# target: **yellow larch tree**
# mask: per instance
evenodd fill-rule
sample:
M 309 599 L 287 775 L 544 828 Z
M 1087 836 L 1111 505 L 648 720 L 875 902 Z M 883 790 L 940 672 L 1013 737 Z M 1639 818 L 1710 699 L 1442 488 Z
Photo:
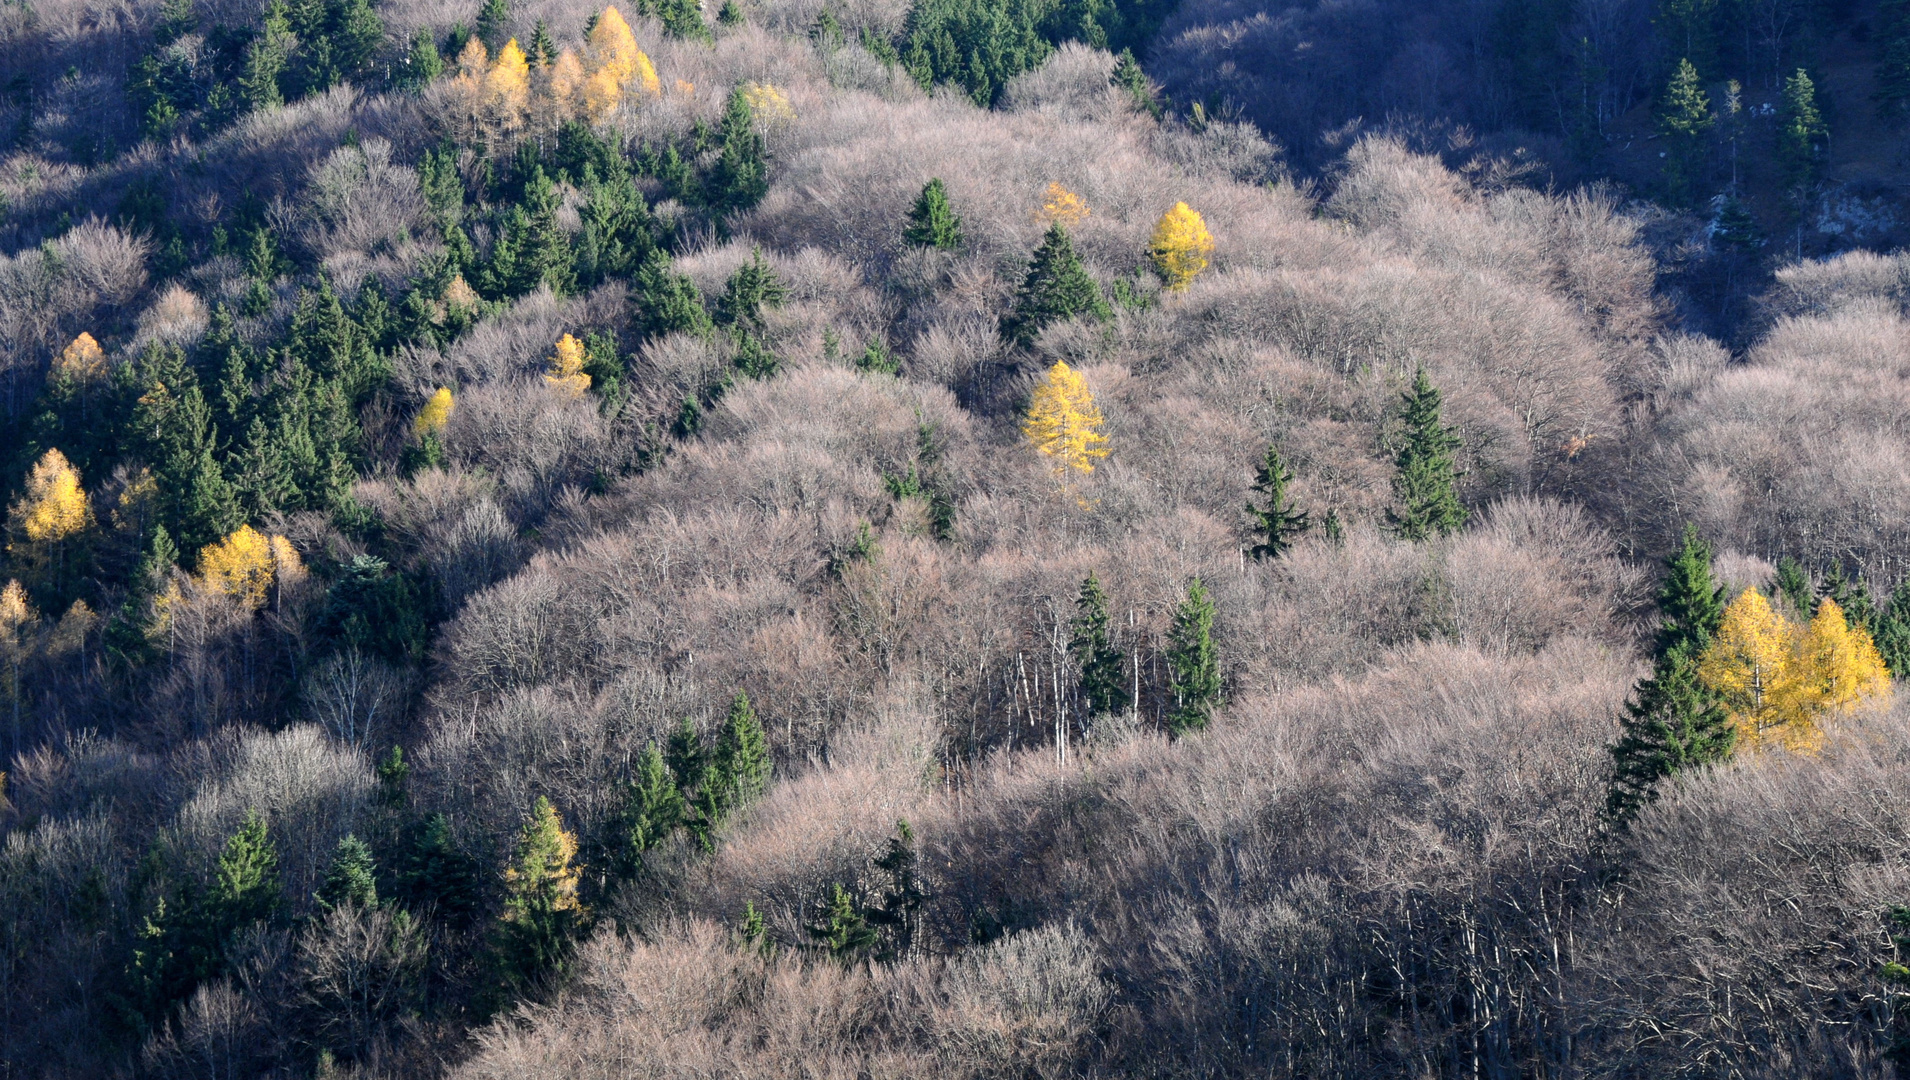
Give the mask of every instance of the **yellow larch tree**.
M 753 118 L 760 124 L 774 126 L 790 123 L 795 119 L 795 112 L 785 92 L 773 84 L 752 81 L 743 84 L 744 96 L 751 108 Z
M 661 85 L 653 64 L 638 46 L 628 25 L 618 9 L 613 5 L 605 8 L 590 31 L 586 45 L 584 104 L 590 119 L 600 120 L 608 116 L 633 88 L 651 97 L 661 96 Z
M 1808 626 L 1799 627 L 1774 609 L 1760 591 L 1749 589 L 1727 606 L 1719 631 L 1699 661 L 1699 681 L 1718 694 L 1740 731 L 1740 741 L 1747 746 L 1777 744 L 1798 752 L 1815 752 L 1824 741 L 1820 720 L 1828 715 L 1848 712 L 1863 702 L 1886 698 L 1893 690 L 1887 667 L 1866 630 L 1849 624 L 1840 606 L 1825 598 Z
M 513 133 L 522 126 L 529 101 L 530 86 L 528 59 L 513 37 L 499 51 L 485 75 L 484 90 L 484 103 L 490 119 L 499 132 Z
M 13 565 L 28 578 L 28 584 L 36 591 L 63 592 L 81 556 L 80 550 L 95 522 L 91 505 L 81 486 L 79 473 L 58 449 L 49 449 L 30 470 L 23 493 L 10 508 L 8 549 Z
M 10 745 L 19 746 L 22 721 L 24 717 L 24 699 L 21 682 L 24 667 L 33 649 L 39 625 L 39 618 L 19 581 L 11 579 L 0 591 L 0 693 L 4 693 L 13 738 Z
M 474 34 L 466 42 L 456 59 L 457 74 L 451 81 L 451 94 L 457 105 L 460 122 L 467 126 L 466 135 L 475 136 L 481 132 L 484 114 L 485 86 L 490 64 L 488 52 L 482 42 Z
M 303 579 L 305 571 L 296 550 L 284 536 L 265 536 L 246 524 L 226 537 L 202 549 L 199 560 L 200 574 L 205 585 L 222 592 L 252 611 L 264 607 L 275 586 L 284 587 Z
M 1051 182 L 1046 190 L 1041 210 L 1036 218 L 1044 222 L 1058 223 L 1067 228 L 1072 228 L 1091 214 L 1090 208 L 1081 196 L 1065 188 L 1057 182 Z
M 1084 377 L 1064 362 L 1057 362 L 1034 389 L 1022 430 L 1039 452 L 1054 459 L 1054 471 L 1058 477 L 1071 470 L 1085 474 L 1093 471 L 1095 459 L 1107 457 L 1106 437 L 1100 430 L 1104 420 Z
M 1150 239 L 1149 255 L 1171 291 L 1185 290 L 1197 275 L 1206 269 L 1215 246 L 1214 240 L 1201 215 L 1185 202 L 1177 202 L 1159 221 Z
M 536 122 L 541 129 L 554 129 L 584 110 L 583 93 L 587 78 L 581 62 L 574 52 L 567 49 L 562 52 L 548 69 L 539 69 L 540 92 L 535 96 L 534 107 L 538 114 Z
M 420 438 L 441 433 L 448 423 L 455 406 L 454 396 L 448 387 L 440 387 L 428 400 L 417 416 L 414 422 L 414 435 Z
M 571 334 L 567 333 L 556 343 L 555 354 L 549 359 L 550 367 L 544 379 L 555 390 L 572 398 L 581 398 L 591 385 L 591 377 L 583 371 L 585 359 L 584 348 Z

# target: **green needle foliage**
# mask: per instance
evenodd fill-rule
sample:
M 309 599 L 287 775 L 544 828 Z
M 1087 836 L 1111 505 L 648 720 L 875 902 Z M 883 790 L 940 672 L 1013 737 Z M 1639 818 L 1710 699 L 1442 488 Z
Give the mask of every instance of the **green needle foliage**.
M 1214 710 L 1221 702 L 1222 683 L 1217 653 L 1212 637 L 1215 608 L 1201 580 L 1197 577 L 1190 582 L 1186 598 L 1177 610 L 1169 634 L 1168 664 L 1173 705 L 1167 720 L 1170 732 L 1177 735 L 1204 729 L 1210 721 Z
M 1003 338 L 1018 344 L 1030 346 L 1047 325 L 1075 317 L 1083 317 L 1103 322 L 1111 317 L 1111 311 L 1097 284 L 1075 252 L 1066 230 L 1059 222 L 1051 224 L 1040 247 L 1034 255 L 1012 311 L 1002 324 Z
M 1825 142 L 1828 137 L 1828 130 L 1816 101 L 1815 85 L 1805 70 L 1800 68 L 1785 81 L 1779 115 L 1777 150 L 1779 163 L 1787 185 L 1794 189 L 1808 189 L 1819 179 Z
M 378 901 L 375 877 L 376 866 L 370 846 L 351 833 L 340 840 L 315 899 L 321 909 L 329 911 L 348 906 L 367 911 L 377 906 Z
M 1095 575 L 1091 573 L 1082 581 L 1069 650 L 1081 672 L 1081 690 L 1092 718 L 1117 713 L 1127 699 L 1123 684 L 1123 656 L 1111 644 L 1107 597 Z
M 1389 522 L 1399 537 L 1412 542 L 1451 534 L 1462 528 L 1469 515 L 1456 493 L 1457 470 L 1453 453 L 1462 445 L 1455 431 L 1441 424 L 1442 395 L 1431 383 L 1423 369 L 1417 370 L 1413 387 L 1403 396 L 1402 415 L 1404 430 L 1395 458 L 1394 490 L 1397 506 L 1388 513 Z
M 771 770 L 771 760 L 766 737 L 746 694 L 739 692 L 734 699 L 727 719 L 711 755 L 707 781 L 701 793 L 700 808 L 704 821 L 710 826 L 718 825 L 735 812 L 758 799 L 766 791 Z
M 1667 192 L 1673 201 L 1688 206 L 1696 199 L 1707 150 L 1707 136 L 1715 121 L 1697 71 L 1689 59 L 1682 59 L 1666 87 L 1657 112 L 1657 126 L 1666 148 L 1662 172 Z
M 752 107 L 743 88 L 739 86 L 731 93 L 720 127 L 720 156 L 710 170 L 704 186 L 704 197 L 711 210 L 719 216 L 748 210 L 760 203 L 768 188 L 766 153 L 763 138 L 755 129 Z M 693 6 L 696 0 L 685 0 Z
M 1250 501 L 1246 509 L 1254 522 L 1253 543 L 1248 552 L 1255 559 L 1277 558 L 1290 548 L 1293 538 L 1309 529 L 1309 514 L 1296 509 L 1286 492 L 1293 478 L 1274 445 L 1270 442 L 1251 489 L 1260 496 L 1260 503 Z
M 1621 725 L 1620 739 L 1611 747 L 1613 771 L 1605 812 L 1607 820 L 1621 828 L 1658 795 L 1659 785 L 1665 778 L 1729 758 L 1735 748 L 1736 730 L 1716 695 L 1697 680 L 1698 659 L 1723 619 L 1724 590 L 1711 574 L 1711 551 L 1692 526 L 1687 526 L 1679 550 L 1671 556 L 1659 597 L 1661 623 L 1655 642 L 1656 658 L 1652 675 L 1638 684 Z
M 933 178 L 925 186 L 908 215 L 908 224 L 903 233 L 904 240 L 913 246 L 952 251 L 960 247 L 963 239 L 961 222 L 950 204 L 944 183 L 940 178 Z
M 880 933 L 872 927 L 852 896 L 840 882 L 835 882 L 829 899 L 819 903 L 818 916 L 805 928 L 810 936 L 829 957 L 846 965 L 862 959 L 880 943 Z
M 653 742 L 640 756 L 628 787 L 624 812 L 624 850 L 621 857 L 621 868 L 625 876 L 633 876 L 642 869 L 644 855 L 664 842 L 686 818 L 687 808 L 676 778 L 658 747 Z

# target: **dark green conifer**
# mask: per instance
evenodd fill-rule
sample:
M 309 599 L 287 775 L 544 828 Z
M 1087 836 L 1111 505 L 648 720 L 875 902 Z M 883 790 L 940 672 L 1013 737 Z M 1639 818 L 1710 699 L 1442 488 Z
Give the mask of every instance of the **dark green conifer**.
M 1817 103 L 1814 83 L 1804 69 L 1800 68 L 1785 81 L 1779 113 L 1777 156 L 1786 184 L 1794 189 L 1810 188 L 1819 177 L 1828 130 Z
M 215 455 L 215 434 L 209 410 L 197 381 L 177 345 L 151 344 L 136 363 L 122 370 L 133 384 L 128 396 L 134 398 L 127 443 L 139 449 L 152 464 L 164 520 L 171 535 L 190 553 L 228 534 L 242 519 L 238 501 Z
M 1423 368 L 1416 372 L 1414 386 L 1403 395 L 1402 416 L 1404 427 L 1395 456 L 1394 490 L 1398 505 L 1387 513 L 1389 522 L 1402 539 L 1413 541 L 1452 534 L 1462 528 L 1469 514 L 1456 493 L 1457 470 L 1453 454 L 1462 444 L 1454 430 L 1441 424 L 1441 392 L 1432 385 Z
M 623 836 L 625 847 L 620 859 L 620 868 L 626 876 L 633 876 L 642 869 L 644 854 L 661 845 L 686 818 L 687 809 L 676 778 L 658 747 L 652 742 L 638 759 L 626 795 Z
M 915 838 L 907 820 L 897 820 L 895 835 L 890 838 L 885 853 L 874 862 L 874 867 L 888 879 L 877 904 L 866 913 L 867 920 L 885 939 L 878 958 L 888 962 L 906 959 L 910 956 L 928 896 L 920 878 Z
M 1123 49 L 1111 77 L 1111 83 L 1129 96 L 1137 110 L 1145 112 L 1157 119 L 1161 117 L 1163 110 L 1154 90 L 1130 49 Z
M 1065 228 L 1058 221 L 1050 226 L 1042 244 L 1033 257 L 1012 311 L 1001 325 L 1004 339 L 1023 345 L 1032 344 L 1041 331 L 1050 324 L 1075 317 L 1104 321 L 1111 317 L 1111 311 L 1097 284 L 1075 253 Z
M 1910 576 L 1899 581 L 1886 603 L 1879 606 L 1872 630 L 1873 640 L 1894 678 L 1901 680 L 1910 677 Z
M 724 294 L 716 301 L 714 314 L 717 325 L 746 328 L 760 333 L 765 327 L 763 312 L 765 308 L 780 308 L 787 298 L 787 288 L 771 266 L 764 261 L 759 247 L 753 248 L 751 261 L 742 265 L 728 278 Z
M 540 18 L 535 25 L 528 49 L 528 58 L 535 64 L 546 67 L 554 65 L 557 55 L 557 50 L 546 21 Z
M 655 13 L 666 29 L 679 38 L 709 42 L 714 38 L 703 18 L 700 0 L 654 0 Z
M 419 90 L 436 80 L 443 71 L 443 60 L 429 28 L 421 28 L 414 31 L 408 51 L 402 64 L 399 82 L 406 89 Z
M 1774 584 L 1776 593 L 1790 604 L 1792 617 L 1808 619 L 1814 611 L 1812 600 L 1814 592 L 1810 575 L 1800 562 L 1789 556 L 1779 558 Z
M 1197 576 L 1190 583 L 1186 599 L 1177 610 L 1169 634 L 1168 664 L 1173 705 L 1168 717 L 1169 731 L 1178 735 L 1202 729 L 1209 723 L 1214 709 L 1221 704 L 1222 683 L 1217 653 L 1212 637 L 1215 608 L 1201 580 Z
M 710 759 L 707 779 L 699 798 L 701 816 L 708 827 L 719 824 L 735 812 L 758 799 L 767 788 L 771 770 L 771 758 L 765 735 L 746 694 L 739 692 L 734 699 L 724 727 L 719 734 Z
M 284 98 L 280 82 L 288 66 L 296 40 L 292 34 L 284 0 L 268 0 L 261 29 L 248 48 L 243 72 L 239 80 L 241 98 L 253 109 L 271 109 L 283 104 Z
M 1882 44 L 1873 97 L 1883 118 L 1893 121 L 1901 120 L 1910 106 L 1910 3 L 1905 0 L 1885 0 L 1879 7 L 1876 34 Z
M 1077 601 L 1077 612 L 1072 624 L 1069 651 L 1080 670 L 1081 692 L 1087 704 L 1090 718 L 1118 713 L 1129 698 L 1124 689 L 1122 654 L 1111 643 L 1107 597 L 1095 575 L 1091 571 L 1082 583 Z
M 1250 501 L 1246 509 L 1254 522 L 1252 541 L 1247 553 L 1255 559 L 1277 558 L 1290 548 L 1293 538 L 1309 528 L 1309 514 L 1296 509 L 1286 493 L 1293 477 L 1274 446 L 1269 442 L 1252 488 L 1264 502 L 1264 506 Z
M 476 911 L 480 902 L 476 862 L 458 847 L 452 835 L 449 821 L 442 813 L 433 813 L 414 827 L 397 881 L 405 901 L 415 909 L 427 909 L 451 923 L 459 923 Z
M 1662 171 L 1668 195 L 1680 205 L 1689 205 L 1696 197 L 1708 148 L 1706 138 L 1715 120 L 1697 71 L 1689 59 L 1681 59 L 1658 105 L 1657 126 L 1666 148 Z
M 654 220 L 621 155 L 615 155 L 609 171 L 600 173 L 592 162 L 581 165 L 585 201 L 579 212 L 582 227 L 575 243 L 575 273 L 578 285 L 587 289 L 612 278 L 626 278 L 636 272 L 655 245 Z
M 819 902 L 817 918 L 806 926 L 806 930 L 819 947 L 831 958 L 847 965 L 860 960 L 880 943 L 880 934 L 871 926 L 852 895 L 838 882 L 833 884 L 831 897 Z
M 248 810 L 238 831 L 229 838 L 218 860 L 205 900 L 206 913 L 218 939 L 222 940 L 236 930 L 254 922 L 271 918 L 281 903 L 281 884 L 276 846 L 269 835 L 264 818 L 254 811 Z
M 321 909 L 328 912 L 346 906 L 368 911 L 378 904 L 375 877 L 375 863 L 370 846 L 351 833 L 340 840 L 315 899 Z
M 932 178 L 925 186 L 908 215 L 909 223 L 903 233 L 904 240 L 911 245 L 952 251 L 960 247 L 963 240 L 961 222 L 950 204 L 944 183 L 940 178 Z
M 491 54 L 495 54 L 506 42 L 506 33 L 510 18 L 510 0 L 484 0 L 474 27 L 474 33 Z
M 699 795 L 708 778 L 709 762 L 702 740 L 692 720 L 686 717 L 672 734 L 665 749 L 666 763 L 674 776 L 687 806 L 693 806 L 700 801 Z
M 722 215 L 747 211 L 760 203 L 768 188 L 766 153 L 763 139 L 756 129 L 751 105 L 743 88 L 739 86 L 731 92 L 720 127 L 721 153 L 709 171 L 704 186 L 704 199 L 714 213 Z M 694 5 L 695 0 L 681 0 L 687 4 Z
M 1720 206 L 1713 234 L 1715 241 L 1724 248 L 1741 253 L 1755 252 L 1764 242 L 1754 218 L 1745 203 L 1734 195 L 1727 195 Z
M 375 773 L 379 786 L 379 802 L 389 808 L 402 808 L 408 799 L 406 788 L 411 766 L 405 761 L 402 747 L 394 744 L 386 757 L 377 762 Z
M 894 375 L 899 373 L 899 364 L 884 340 L 879 335 L 871 337 L 862 354 L 857 357 L 856 365 L 858 369 L 871 374 L 883 374 Z
M 548 799 L 539 795 L 523 821 L 506 875 L 502 916 L 493 930 L 493 956 L 497 971 L 507 985 L 520 989 L 549 973 L 560 972 L 566 966 L 574 940 L 585 924 L 585 914 L 577 899 L 578 869 L 571 864 L 576 850 L 575 839 L 566 832 L 557 811 Z
M 1667 777 L 1728 758 L 1735 748 L 1736 730 L 1717 698 L 1697 677 L 1697 662 L 1723 619 L 1723 587 L 1715 582 L 1711 570 L 1711 552 L 1693 526 L 1687 526 L 1678 550 L 1668 560 L 1666 577 L 1659 594 L 1660 626 L 1654 642 L 1656 657 L 1652 675 L 1639 683 L 1623 717 L 1620 738 L 1611 748 L 1613 768 L 1605 812 L 1607 820 L 1621 827 L 1658 795 L 1658 784 Z
M 644 337 L 655 337 L 674 332 L 686 332 L 706 337 L 712 332 L 713 324 L 693 281 L 672 271 L 670 257 L 660 249 L 654 249 L 648 255 L 633 284 L 638 311 L 636 321 Z

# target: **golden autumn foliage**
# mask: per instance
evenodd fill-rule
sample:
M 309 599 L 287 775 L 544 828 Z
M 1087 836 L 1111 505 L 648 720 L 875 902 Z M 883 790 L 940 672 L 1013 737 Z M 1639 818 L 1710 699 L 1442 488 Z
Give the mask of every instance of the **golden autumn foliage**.
M 104 381 L 107 371 L 103 350 L 89 333 L 82 332 L 64 349 L 53 365 L 53 376 L 71 381 L 81 386 L 90 386 Z
M 578 850 L 576 834 L 565 829 L 556 808 L 547 799 L 539 798 L 522 827 L 516 855 L 504 874 L 508 894 L 505 917 L 507 921 L 524 918 L 528 913 L 518 909 L 526 901 L 539 901 L 551 911 L 582 911 L 577 895 L 581 872 L 573 863 Z
M 11 524 L 15 535 L 35 544 L 57 544 L 91 527 L 94 518 L 77 472 L 58 449 L 50 449 L 37 462 L 28 476 L 25 491 L 11 509 Z
M 752 116 L 760 123 L 772 126 L 793 122 L 796 114 L 784 91 L 772 84 L 751 81 L 743 84 L 744 96 L 751 108 Z
M 612 4 L 603 10 L 588 36 L 584 72 L 584 111 L 593 120 L 603 120 L 634 88 L 653 98 L 661 95 L 660 81 L 649 57 L 639 48 L 627 23 L 617 8 Z
M 1034 390 L 1022 431 L 1041 453 L 1055 459 L 1054 471 L 1060 476 L 1071 469 L 1081 473 L 1092 473 L 1094 459 L 1107 457 L 1106 436 L 1099 431 L 1104 421 L 1085 378 L 1064 362 L 1057 362 Z
M 1046 190 L 1041 211 L 1036 215 L 1039 221 L 1056 223 L 1071 228 L 1089 216 L 1091 212 L 1085 201 L 1077 194 L 1064 188 L 1057 182 L 1051 182 Z
M 428 400 L 415 419 L 413 429 L 414 435 L 421 438 L 427 435 L 440 433 L 447 425 L 455 406 L 455 401 L 452 393 L 448 387 L 440 387 Z
M 1215 243 L 1201 215 L 1184 202 L 1177 202 L 1159 221 L 1150 239 L 1149 256 L 1172 291 L 1185 290 L 1198 274 L 1207 268 Z
M 572 398 L 581 398 L 591 385 L 591 377 L 582 371 L 585 359 L 583 345 L 567 332 L 557 343 L 555 353 L 550 359 L 550 368 L 544 379 L 555 390 Z
M 513 37 L 500 50 L 485 75 L 485 103 L 500 113 L 521 113 L 528 102 L 529 86 L 529 70 L 527 57 Z
M 1699 679 L 1721 699 L 1739 729 L 1741 741 L 1748 746 L 1773 743 L 1807 753 L 1820 747 L 1823 736 L 1818 720 L 1827 714 L 1846 712 L 1863 702 L 1886 696 L 1892 691 L 1887 668 L 1865 629 L 1850 626 L 1838 604 L 1826 598 L 1809 625 L 1800 627 L 1775 610 L 1758 589 L 1748 589 L 1726 608 L 1718 633 L 1699 661 Z
M 199 562 L 201 578 L 208 587 L 218 589 L 252 610 L 264 607 L 274 587 L 294 584 L 306 575 L 298 553 L 284 536 L 265 536 L 248 525 L 242 525 L 238 530 L 202 550 Z

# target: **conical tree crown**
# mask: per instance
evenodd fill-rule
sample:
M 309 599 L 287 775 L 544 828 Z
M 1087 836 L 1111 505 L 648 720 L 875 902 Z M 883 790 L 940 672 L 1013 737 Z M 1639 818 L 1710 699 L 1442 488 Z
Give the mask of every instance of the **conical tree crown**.
M 1050 324 L 1075 317 L 1104 321 L 1112 315 L 1098 285 L 1074 251 L 1065 227 L 1058 221 L 1050 225 L 1042 244 L 1033 257 L 1012 312 L 1002 325 L 1003 337 L 1019 344 L 1032 344 L 1041 331 Z
M 1441 422 L 1442 401 L 1440 391 L 1432 385 L 1424 370 L 1419 369 L 1412 388 L 1404 395 L 1402 414 L 1404 430 L 1395 458 L 1394 488 L 1397 504 L 1389 513 L 1389 520 L 1400 538 L 1412 541 L 1450 534 L 1463 527 L 1469 513 L 1456 496 L 1457 470 L 1453 453 L 1462 445 L 1455 432 Z
M 1286 493 L 1293 477 L 1274 445 L 1269 443 L 1252 488 L 1259 497 L 1259 502 L 1250 501 L 1247 510 L 1254 523 L 1253 543 L 1248 554 L 1257 559 L 1278 558 L 1291 546 L 1293 537 L 1309 528 L 1309 514 L 1296 508 Z
M 944 183 L 940 178 L 933 178 L 925 186 L 908 215 L 909 223 L 903 234 L 905 241 L 914 246 L 951 250 L 958 249 L 963 241 L 961 223 L 950 204 Z

